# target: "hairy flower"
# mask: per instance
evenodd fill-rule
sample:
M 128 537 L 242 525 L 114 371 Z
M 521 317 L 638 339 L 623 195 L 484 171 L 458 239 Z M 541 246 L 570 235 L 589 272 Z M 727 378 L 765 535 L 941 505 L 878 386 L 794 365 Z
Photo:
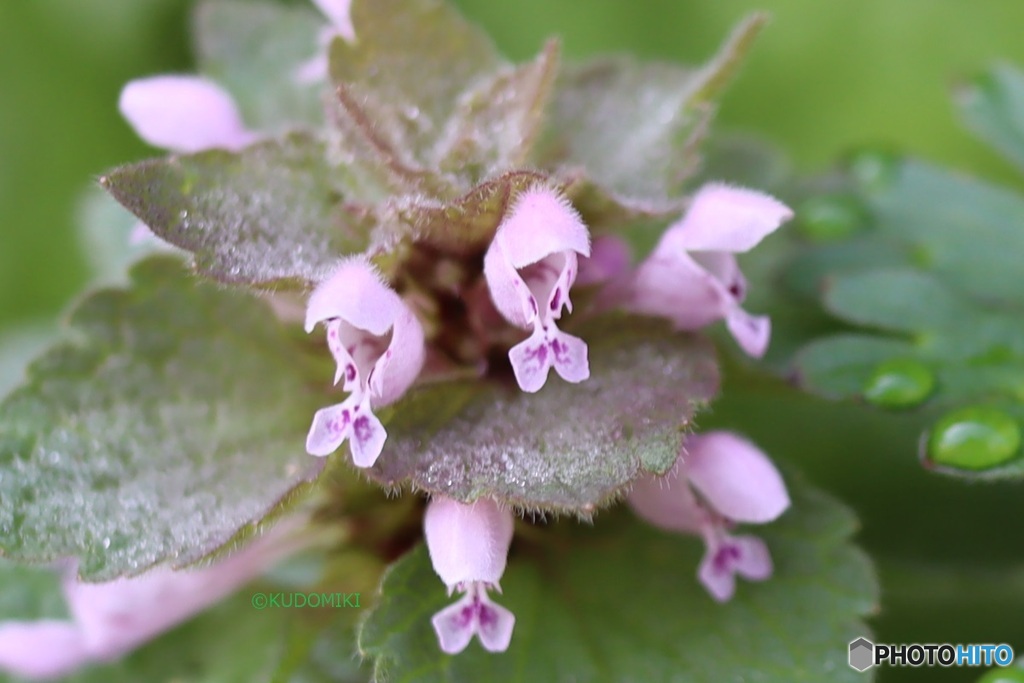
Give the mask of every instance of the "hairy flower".
M 423 328 L 417 318 L 396 293 L 381 281 L 379 274 L 364 260 L 357 258 L 343 262 L 310 296 L 306 316 L 306 331 L 311 332 L 317 323 L 326 321 L 328 346 L 337 364 L 335 383 L 343 380 L 343 389 L 351 393 L 344 402 L 316 412 L 307 440 L 307 450 L 312 455 L 327 456 L 348 439 L 354 462 L 359 467 L 370 467 L 379 456 L 386 439 L 384 427 L 372 412 L 373 408 L 387 405 L 400 398 L 416 379 L 423 365 L 425 356 Z
M 23 678 L 44 679 L 65 676 L 88 664 L 115 660 L 224 598 L 263 572 L 278 560 L 298 549 L 302 542 L 289 534 L 296 526 L 286 523 L 237 552 L 200 569 L 176 571 L 165 567 L 155 568 L 142 575 L 101 583 L 84 583 L 77 580 L 73 567 L 68 567 L 63 576 L 63 589 L 71 620 L 0 621 L 0 670 Z
M 581 219 L 568 201 L 551 189 L 539 185 L 521 194 L 499 227 L 484 260 L 484 272 L 493 302 L 504 318 L 517 327 L 533 330 L 531 337 L 510 349 L 509 356 L 518 384 L 523 391 L 536 392 L 543 386 L 551 367 L 566 381 L 577 383 L 586 380 L 590 375 L 586 344 L 578 338 L 560 331 L 555 323 L 564 310 L 573 310 L 569 293 L 578 273 L 578 255 L 590 256 L 589 234 Z
M 478 636 L 483 647 L 490 652 L 505 651 L 510 643 L 516 617 L 508 610 L 490 600 L 487 589 L 500 590 L 499 581 L 505 570 L 507 555 L 513 534 L 513 518 L 511 512 L 490 499 L 481 499 L 467 505 L 445 497 L 435 497 L 428 505 L 423 522 L 428 550 L 435 570 L 447 587 L 450 595 L 455 589 L 465 593 L 458 601 L 433 615 L 432 622 L 441 648 L 445 653 L 454 654 L 463 651 L 474 635 Z
M 727 601 L 735 591 L 735 574 L 751 580 L 765 580 L 772 574 L 772 559 L 764 542 L 754 536 L 733 536 L 728 533 L 734 523 L 765 523 L 774 520 L 789 507 L 790 501 L 782 478 L 767 456 L 751 442 L 736 434 L 724 431 L 715 431 L 689 437 L 673 469 L 664 477 L 647 476 L 638 481 L 628 497 L 628 502 L 638 516 L 663 529 L 702 536 L 706 545 L 706 553 L 698 571 L 699 579 L 716 600 Z
M 724 319 L 729 330 L 747 354 L 760 358 L 766 351 L 770 337 L 770 319 L 765 316 L 752 316 L 740 307 L 746 295 L 746 282 L 737 264 L 735 254 L 748 251 L 792 216 L 792 211 L 776 199 L 756 191 L 712 183 L 700 188 L 684 218 L 669 227 L 648 259 L 637 268 L 627 306 L 637 312 L 666 317 L 682 329 L 692 330 L 699 329 L 719 319 Z

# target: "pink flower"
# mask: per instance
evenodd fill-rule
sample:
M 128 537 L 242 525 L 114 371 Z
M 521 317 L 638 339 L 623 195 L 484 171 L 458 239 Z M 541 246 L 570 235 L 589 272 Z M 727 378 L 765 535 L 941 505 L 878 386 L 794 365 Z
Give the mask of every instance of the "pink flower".
M 122 90 L 119 102 L 119 110 L 138 135 L 150 145 L 179 153 L 192 153 L 214 148 L 237 150 L 254 142 L 258 135 L 247 129 L 231 95 L 217 84 L 200 76 L 164 75 L 131 81 Z
M 0 670 L 23 678 L 44 679 L 65 676 L 88 664 L 115 660 L 227 596 L 263 572 L 278 560 L 300 548 L 303 541 L 286 535 L 296 527 L 290 524 L 276 528 L 268 535 L 252 543 L 240 551 L 200 569 L 175 571 L 163 566 L 136 577 L 118 579 L 105 583 L 80 583 L 71 567 L 65 572 L 63 586 L 65 597 L 71 616 L 70 620 L 9 621 L 0 623 Z
M 760 192 L 714 183 L 703 186 L 696 195 L 689 210 L 682 219 L 669 227 L 651 255 L 636 271 L 629 307 L 637 312 L 666 317 L 682 329 L 694 330 L 724 318 L 731 333 L 747 354 L 759 358 L 766 351 L 770 336 L 770 318 L 752 316 L 741 308 L 746 292 L 746 283 L 733 254 L 748 251 L 793 215 L 790 209 L 775 199 Z
M 735 592 L 735 574 L 754 581 L 767 579 L 772 573 L 771 557 L 764 542 L 753 536 L 732 536 L 728 532 L 734 523 L 764 523 L 774 520 L 789 507 L 790 501 L 783 479 L 767 456 L 750 441 L 727 431 L 716 431 L 689 437 L 674 468 L 664 477 L 645 477 L 638 481 L 629 495 L 628 502 L 638 516 L 663 529 L 703 536 L 707 550 L 698 572 L 699 579 L 717 601 L 727 601 Z
M 417 318 L 397 294 L 382 282 L 379 275 L 370 264 L 360 258 L 354 258 L 342 263 L 310 296 L 306 316 L 306 330 L 310 333 L 318 322 L 327 321 L 327 342 L 337 364 L 335 383 L 343 380 L 343 389 L 352 393 L 343 403 L 322 409 L 316 413 L 307 440 L 307 450 L 311 455 L 326 456 L 336 450 L 345 440 L 349 441 L 354 463 L 360 467 L 371 467 L 381 453 L 386 437 L 384 427 L 372 412 L 373 408 L 387 405 L 400 398 L 416 379 L 424 363 L 425 353 L 423 329 Z
M 488 589 L 500 590 L 498 583 L 505 569 L 514 526 L 511 512 L 490 499 L 481 499 L 471 504 L 464 504 L 445 497 L 435 497 L 428 505 L 424 520 L 424 528 L 428 550 L 435 570 L 447 587 L 449 595 L 456 589 L 465 593 L 459 600 L 434 615 L 432 621 L 441 649 L 450 655 L 463 651 L 474 635 L 478 636 L 483 647 L 490 652 L 503 652 L 509 647 L 516 619 L 509 610 L 491 601 L 487 594 Z
M 590 377 L 586 343 L 578 338 L 561 332 L 555 323 L 564 309 L 573 310 L 569 294 L 578 270 L 578 255 L 590 256 L 589 234 L 580 217 L 565 198 L 545 186 L 536 186 L 520 195 L 499 228 L 484 260 L 484 274 L 495 306 L 505 319 L 519 327 L 533 330 L 531 337 L 510 349 L 509 356 L 520 389 L 534 393 L 542 387 L 552 366 L 565 381 L 579 383 Z

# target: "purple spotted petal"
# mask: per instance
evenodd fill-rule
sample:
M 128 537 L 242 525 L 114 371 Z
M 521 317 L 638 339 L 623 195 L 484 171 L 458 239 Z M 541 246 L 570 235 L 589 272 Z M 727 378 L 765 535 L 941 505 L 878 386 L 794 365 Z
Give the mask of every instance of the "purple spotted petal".
M 429 503 L 424 518 L 425 538 L 434 569 L 450 590 L 461 584 L 477 582 L 497 585 L 505 569 L 508 551 L 513 535 L 513 517 L 511 511 L 489 498 L 482 498 L 468 505 L 443 496 L 437 496 Z
M 730 545 L 713 544 L 708 546 L 698 570 L 698 578 L 712 597 L 719 602 L 725 602 L 732 598 L 735 591 L 735 577 L 734 564 L 738 559 L 740 550 Z
M 473 597 L 470 593 L 466 593 L 458 601 L 436 613 L 431 620 L 432 624 L 437 635 L 441 650 L 448 654 L 456 654 L 464 650 L 468 645 L 476 630 L 476 608 Z
M 354 391 L 360 387 L 360 373 L 356 360 L 349 352 L 348 347 L 354 342 L 358 342 L 356 329 L 339 319 L 332 319 L 327 326 L 327 341 L 329 349 L 336 362 L 336 372 L 334 382 L 343 381 L 343 389 L 347 391 Z
M 351 435 L 354 410 L 358 405 L 358 397 L 354 394 L 342 403 L 321 409 L 315 414 L 310 430 L 307 437 L 306 449 L 309 454 L 322 457 L 329 455 L 335 451 Z
M 368 402 L 356 407 L 349 436 L 349 443 L 354 465 L 362 468 L 372 466 L 381 454 L 387 435 L 382 423 L 370 410 Z
M 763 523 L 774 520 L 790 506 L 790 499 L 781 476 L 766 454 L 750 441 L 736 434 L 724 430 L 689 436 L 686 443 L 685 468 L 691 483 L 718 513 L 734 522 Z
M 553 363 L 553 352 L 543 330 L 538 327 L 530 337 L 510 349 L 509 356 L 518 385 L 525 392 L 534 393 L 540 390 L 546 382 L 548 372 Z
M 548 343 L 554 368 L 561 378 L 572 383 L 581 383 L 590 377 L 588 357 L 588 348 L 585 342 L 579 338 L 565 333 L 553 327 L 549 330 L 550 338 Z
M 698 571 L 699 578 L 713 598 L 723 603 L 731 598 L 735 589 L 735 578 L 737 574 L 750 580 L 761 581 L 770 577 L 773 569 L 769 551 L 763 541 L 755 537 L 749 536 L 733 537 L 723 534 L 709 544 Z
M 66 676 L 90 661 L 82 633 L 71 621 L 42 620 L 33 622 L 0 622 L 0 672 L 28 679 L 48 679 Z
M 784 222 L 792 218 L 793 213 L 788 207 L 769 195 L 749 189 L 733 187 L 719 183 L 709 183 L 701 188 L 695 196 L 689 209 L 683 218 L 668 229 L 666 236 L 671 236 L 681 250 L 690 251 L 711 251 L 746 252 L 758 244 L 764 237 L 773 232 Z
M 479 592 L 479 598 L 477 618 L 478 622 L 477 632 L 482 646 L 489 652 L 505 652 L 510 644 L 516 620 L 514 614 L 506 608 L 491 601 L 485 590 L 481 588 Z
M 246 128 L 231 95 L 211 81 L 197 76 L 166 75 L 131 81 L 122 90 L 119 102 L 120 111 L 142 139 L 151 145 L 181 153 L 191 153 L 213 148 L 239 149 L 255 141 L 258 137 Z

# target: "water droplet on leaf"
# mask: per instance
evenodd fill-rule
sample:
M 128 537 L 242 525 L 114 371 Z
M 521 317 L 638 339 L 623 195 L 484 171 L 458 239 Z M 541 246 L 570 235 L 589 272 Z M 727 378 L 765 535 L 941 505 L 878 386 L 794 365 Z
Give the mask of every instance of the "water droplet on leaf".
M 833 241 L 848 237 L 868 223 L 869 217 L 867 210 L 861 201 L 850 195 L 825 195 L 811 198 L 803 203 L 796 212 L 799 220 L 799 228 L 802 234 L 809 239 L 820 242 Z
M 923 362 L 911 359 L 891 359 L 878 365 L 865 383 L 863 393 L 866 400 L 877 406 L 887 408 L 908 408 L 921 404 L 932 392 L 935 385 L 935 375 Z
M 1021 431 L 1016 419 L 996 408 L 978 406 L 960 409 L 944 415 L 934 426 L 928 440 L 928 456 L 935 464 L 968 470 L 985 470 L 1003 464 L 1017 456 L 1021 442 Z
M 891 150 L 870 148 L 856 152 L 849 157 L 846 165 L 850 174 L 860 185 L 869 190 L 880 190 L 885 188 L 893 182 L 898 174 L 901 161 L 900 156 Z

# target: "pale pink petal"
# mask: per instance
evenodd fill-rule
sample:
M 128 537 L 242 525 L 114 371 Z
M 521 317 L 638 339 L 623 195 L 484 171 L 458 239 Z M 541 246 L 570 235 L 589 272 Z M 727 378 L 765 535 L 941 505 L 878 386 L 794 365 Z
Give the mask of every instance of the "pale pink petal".
M 343 403 L 321 409 L 315 414 L 310 430 L 307 437 L 306 449 L 309 454 L 322 457 L 329 455 L 335 451 L 351 435 L 354 408 L 358 405 L 357 397 L 353 395 Z
M 477 632 L 482 646 L 489 652 L 505 652 L 510 644 L 516 620 L 513 613 L 506 608 L 491 601 L 485 590 L 481 588 L 479 592 L 479 599 L 477 617 Z
M 527 329 L 539 313 L 539 305 L 526 283 L 511 263 L 499 242 L 495 239 L 490 246 L 484 257 L 484 274 L 493 303 L 502 316 L 512 324 Z
M 689 330 L 700 329 L 727 315 L 735 306 L 735 302 L 718 280 L 682 250 L 671 254 L 656 252 L 638 268 L 635 274 L 628 305 L 629 309 L 639 313 L 667 318 L 680 329 Z
M 705 587 L 710 595 L 718 602 L 725 602 L 732 598 L 735 591 L 735 573 L 732 564 L 735 560 L 731 555 L 736 551 L 730 546 L 721 546 L 716 544 L 708 546 L 698 569 L 698 578 Z
M 561 378 L 572 383 L 581 383 L 590 377 L 587 344 L 582 340 L 552 327 L 549 331 L 550 335 L 549 345 L 554 368 Z
M 386 406 L 400 398 L 414 382 L 422 370 L 425 360 L 424 332 L 421 324 L 413 312 L 404 304 L 394 322 L 391 341 L 387 348 L 377 361 L 369 378 L 370 387 L 373 393 L 372 404 L 376 406 Z
M 362 258 L 357 257 L 343 262 L 322 282 L 313 291 L 308 302 L 305 326 L 307 332 L 311 332 L 317 323 L 332 318 L 340 318 L 351 325 L 377 336 L 383 336 L 391 327 L 403 308 L 402 301 L 394 291 L 383 282 L 377 270 Z
M 166 75 L 136 80 L 128 83 L 121 92 L 119 107 L 122 114 L 143 140 L 154 146 L 182 153 L 191 153 L 213 148 L 236 150 L 253 143 L 258 137 L 246 128 L 231 95 L 211 81 L 197 76 Z
M 708 273 L 717 280 L 736 303 L 742 303 L 746 296 L 747 282 L 739 267 L 736 256 L 728 252 L 692 252 L 688 255 Z
M 726 324 L 731 334 L 747 355 L 756 358 L 761 358 L 765 353 L 769 345 L 771 333 L 771 322 L 769 316 L 752 316 L 738 306 L 733 306 L 726 315 Z
M 774 520 L 790 506 L 790 499 L 781 476 L 766 454 L 750 441 L 728 431 L 713 431 L 687 438 L 684 459 L 685 469 L 691 483 L 717 512 L 729 519 L 737 522 L 762 523 Z
M 321 82 L 326 81 L 329 75 L 329 63 L 327 53 L 319 53 L 308 60 L 300 64 L 293 72 L 292 76 L 295 82 L 300 85 L 309 85 Z
M 77 582 L 73 568 L 66 572 L 63 588 L 72 621 L 9 622 L 0 625 L 0 668 L 28 677 L 41 678 L 64 675 L 88 663 L 108 661 L 118 658 L 225 597 L 255 577 L 279 559 L 302 547 L 308 541 L 292 533 L 303 520 L 294 517 L 242 549 L 201 568 L 176 571 L 166 567 L 153 569 L 139 576 L 102 583 Z
M 41 620 L 30 622 L 0 622 L 0 671 L 24 678 L 43 680 L 66 676 L 91 661 L 82 632 L 71 621 Z
M 632 260 L 631 248 L 625 240 L 615 235 L 602 235 L 593 241 L 590 258 L 581 258 L 579 265 L 579 272 L 577 278 L 577 284 L 584 286 L 604 283 L 622 277 L 627 273 Z
M 668 232 L 676 234 L 683 249 L 687 251 L 712 251 L 745 252 L 757 245 L 761 240 L 793 216 L 792 210 L 771 196 L 754 190 L 734 187 L 719 183 L 709 183 L 698 191 L 688 211 L 681 220 L 669 228 Z
M 358 363 L 349 352 L 348 347 L 353 343 L 358 343 L 358 339 L 351 339 L 358 332 L 339 318 L 330 320 L 327 326 L 327 341 L 329 349 L 336 362 L 336 371 L 334 383 L 344 380 L 343 389 L 347 391 L 354 391 L 360 387 L 360 375 Z
M 590 256 L 589 232 L 579 215 L 568 200 L 553 190 L 542 186 L 537 186 L 520 194 L 498 229 L 495 240 L 501 242 L 506 256 L 514 268 L 521 268 L 539 261 L 546 256 L 560 252 L 573 251 L 584 256 Z
M 495 306 L 509 322 L 520 327 L 528 328 L 538 316 L 543 320 L 559 318 L 563 308 L 571 309 L 569 292 L 577 273 L 576 255 L 590 256 L 589 233 L 579 216 L 567 200 L 549 188 L 538 186 L 521 193 L 502 222 L 485 256 L 484 273 Z
M 461 584 L 476 582 L 497 585 L 505 569 L 514 526 L 512 513 L 492 499 L 483 498 L 467 505 L 443 496 L 437 496 L 430 501 L 424 517 L 424 528 L 427 545 L 434 569 L 450 590 Z
M 701 534 L 709 519 L 708 513 L 702 509 L 690 488 L 682 465 L 678 462 L 665 476 L 644 475 L 635 482 L 627 498 L 627 502 L 637 516 L 651 524 L 664 530 L 692 534 Z
M 431 621 L 438 638 L 441 650 L 448 654 L 457 654 L 464 650 L 468 645 L 476 630 L 476 608 L 473 595 L 467 593 L 454 603 L 434 614 Z
M 331 23 L 337 34 L 342 36 L 347 42 L 353 42 L 356 38 L 350 14 L 350 10 L 351 0 L 313 0 L 314 3 L 327 18 Z
M 355 407 L 349 443 L 354 465 L 363 468 L 372 466 L 380 455 L 386 440 L 387 434 L 382 424 L 376 416 L 370 411 L 368 403 Z
M 754 536 L 731 537 L 731 542 L 739 549 L 740 555 L 735 564 L 735 572 L 746 579 L 754 581 L 761 581 L 770 578 L 773 572 L 773 565 L 770 553 L 764 541 Z

